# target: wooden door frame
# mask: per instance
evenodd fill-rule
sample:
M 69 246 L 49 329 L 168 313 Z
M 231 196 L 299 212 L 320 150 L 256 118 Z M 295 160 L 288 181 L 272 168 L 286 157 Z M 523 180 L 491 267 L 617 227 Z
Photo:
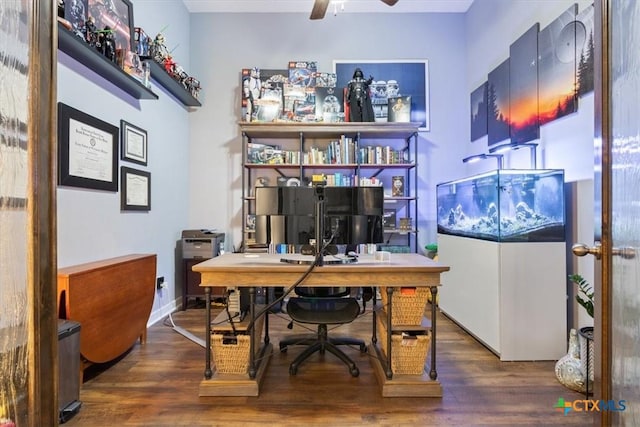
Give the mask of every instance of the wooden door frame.
M 33 1 L 30 5 L 29 88 L 28 151 L 29 160 L 28 215 L 28 294 L 30 303 L 29 354 L 29 426 L 58 425 L 58 365 L 57 346 L 58 342 L 56 300 L 57 291 L 56 216 L 56 175 L 55 170 L 56 136 L 57 54 L 57 12 L 54 1 Z
M 611 168 L 611 154 L 612 138 L 611 133 L 610 38 L 611 0 L 595 0 L 595 58 L 594 81 L 595 85 L 594 98 L 595 118 L 594 147 L 601 149 L 601 181 L 600 185 L 601 203 L 601 259 L 596 261 L 599 265 L 601 286 L 595 288 L 594 337 L 596 360 L 594 384 L 594 398 L 609 401 L 611 397 L 611 340 L 612 284 L 611 229 L 611 183 L 612 179 Z M 595 423 L 604 426 L 610 425 L 611 419 L 609 411 L 599 411 L 596 416 Z

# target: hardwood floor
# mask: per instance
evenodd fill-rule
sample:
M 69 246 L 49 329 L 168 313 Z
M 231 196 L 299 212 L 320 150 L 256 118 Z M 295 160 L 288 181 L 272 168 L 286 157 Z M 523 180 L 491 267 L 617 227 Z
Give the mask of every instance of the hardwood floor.
M 317 355 L 301 365 L 296 376 L 289 376 L 288 365 L 303 347 L 292 347 L 285 353 L 274 352 L 258 397 L 198 397 L 199 386 L 204 370 L 204 348 L 174 331 L 168 321 L 149 327 L 146 345 L 137 344 L 118 361 L 109 365 L 89 367 L 80 394 L 82 409 L 64 426 L 230 426 L 255 424 L 278 426 L 340 425 L 345 426 L 370 425 L 400 426 L 435 425 L 443 426 L 502 425 L 587 425 L 593 421 L 588 413 L 571 411 L 566 415 L 554 406 L 560 397 L 568 401 L 584 398 L 581 394 L 565 389 L 555 378 L 553 361 L 535 362 L 503 362 L 443 315 L 439 314 L 437 366 L 438 376 L 443 388 L 443 398 L 382 398 L 367 354 L 360 355 L 357 349 L 348 350 L 360 368 L 360 377 L 351 377 L 346 366 L 331 354 Z M 205 309 L 193 308 L 172 314 L 174 323 L 199 337 L 204 337 Z M 361 337 L 368 341 L 371 335 L 371 316 L 367 313 L 352 324 L 329 332 Z M 275 349 L 280 338 L 303 330 L 297 324 L 291 332 L 287 327 L 288 318 L 271 316 L 270 337 Z

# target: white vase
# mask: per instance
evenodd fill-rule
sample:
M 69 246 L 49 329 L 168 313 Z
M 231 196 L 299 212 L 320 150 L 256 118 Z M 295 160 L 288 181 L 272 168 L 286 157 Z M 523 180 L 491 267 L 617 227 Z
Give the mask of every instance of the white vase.
M 580 349 L 578 335 L 575 329 L 571 329 L 569 339 L 568 353 L 560 359 L 558 361 L 555 366 L 555 370 L 556 376 L 559 382 L 570 389 L 579 392 L 584 392 L 586 388 L 585 385 L 585 376 L 583 372 L 580 356 Z

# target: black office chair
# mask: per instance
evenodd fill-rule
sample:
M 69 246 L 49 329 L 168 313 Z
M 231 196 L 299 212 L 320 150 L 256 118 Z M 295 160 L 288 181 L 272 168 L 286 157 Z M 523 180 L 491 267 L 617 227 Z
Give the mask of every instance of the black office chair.
M 286 352 L 288 345 L 305 345 L 309 346 L 290 363 L 290 375 L 296 375 L 298 366 L 313 354 L 317 352 L 324 354 L 326 350 L 335 355 L 347 365 L 353 377 L 357 377 L 359 373 L 358 366 L 337 346 L 342 345 L 359 346 L 361 353 L 366 352 L 366 346 L 364 341 L 360 339 L 341 337 L 328 337 L 327 326 L 351 323 L 360 313 L 360 306 L 356 298 L 348 297 L 351 289 L 343 287 L 321 288 L 309 288 L 301 287 L 296 290 L 298 297 L 289 298 L 286 308 L 288 314 L 295 323 L 317 324 L 317 334 L 310 336 L 295 336 L 279 342 L 280 352 Z

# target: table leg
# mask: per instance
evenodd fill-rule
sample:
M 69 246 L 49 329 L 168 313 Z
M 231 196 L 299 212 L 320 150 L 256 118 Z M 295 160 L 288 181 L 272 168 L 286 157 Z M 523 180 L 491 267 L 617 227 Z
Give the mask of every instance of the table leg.
M 372 317 L 373 321 L 372 328 L 372 338 L 371 340 L 374 346 L 374 348 L 377 342 L 377 327 L 376 323 L 377 319 L 377 314 L 376 310 L 377 300 L 376 296 L 378 287 L 374 287 L 373 289 L 372 304 L 373 310 Z
M 269 311 L 267 310 L 264 315 L 265 317 L 264 323 L 265 331 L 264 343 L 268 345 L 270 341 L 269 334 Z M 263 288 L 263 291 L 266 296 L 266 301 L 268 306 L 272 301 L 269 300 L 269 297 L 268 288 Z
M 205 379 L 212 379 L 211 358 L 211 287 L 207 286 L 205 289 L 205 305 L 206 313 L 205 354 L 205 371 L 204 373 Z
M 252 326 L 249 331 L 250 337 L 249 362 L 249 378 L 254 379 L 257 372 L 255 362 L 255 320 L 255 297 L 256 287 L 249 287 L 250 305 L 250 321 Z
M 435 286 L 430 287 L 431 295 L 431 355 L 430 370 L 429 375 L 432 380 L 437 380 L 436 359 L 436 305 L 438 288 L 439 287 Z
M 386 376 L 388 380 L 392 379 L 393 375 L 391 357 L 392 359 L 392 304 L 392 297 L 394 289 L 391 285 L 386 287 L 387 295 L 387 299 L 388 303 L 386 308 L 387 314 L 387 349 L 388 349 L 386 357 L 387 366 L 386 367 Z

